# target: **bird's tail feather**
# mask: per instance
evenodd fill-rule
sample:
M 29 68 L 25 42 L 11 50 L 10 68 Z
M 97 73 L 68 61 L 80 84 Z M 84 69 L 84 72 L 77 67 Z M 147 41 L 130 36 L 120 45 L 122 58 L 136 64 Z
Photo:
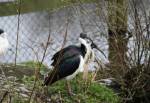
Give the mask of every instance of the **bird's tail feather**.
M 47 85 L 45 86 L 50 85 L 51 85 L 58 80 L 59 80 L 59 77 L 56 73 L 56 71 L 54 71 L 50 73 L 45 79 L 43 85 L 43 86 Z

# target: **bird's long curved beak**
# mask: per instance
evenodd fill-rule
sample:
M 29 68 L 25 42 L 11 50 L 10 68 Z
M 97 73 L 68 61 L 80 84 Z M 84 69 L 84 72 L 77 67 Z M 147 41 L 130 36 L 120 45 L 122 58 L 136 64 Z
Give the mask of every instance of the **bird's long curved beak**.
M 96 46 L 96 48 L 94 49 L 96 49 L 103 54 L 104 57 L 107 58 L 104 52 L 101 50 Z
M 102 53 L 105 58 L 107 58 L 104 52 L 98 48 L 98 47 L 93 41 L 90 37 L 87 37 L 87 39 L 88 39 L 93 43 L 91 44 L 92 48 L 94 48 L 98 50 L 98 51 Z

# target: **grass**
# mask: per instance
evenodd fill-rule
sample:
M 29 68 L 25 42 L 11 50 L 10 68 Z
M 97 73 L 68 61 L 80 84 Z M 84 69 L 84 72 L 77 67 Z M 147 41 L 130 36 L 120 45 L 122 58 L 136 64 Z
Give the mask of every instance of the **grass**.
M 43 64 L 38 63 L 40 62 L 34 61 L 27 61 L 25 62 L 21 62 L 20 64 L 28 67 L 33 68 L 41 67 L 41 71 L 42 70 L 48 69 L 46 68 L 48 67 Z
M 40 70 L 40 73 L 42 75 L 43 75 L 48 71 L 48 67 L 46 65 L 39 63 L 41 62 L 33 61 L 25 61 L 27 62 L 22 62 L 19 64 L 26 66 L 26 67 L 35 69 L 35 68 Z M 40 66 L 40 69 L 39 68 Z
M 79 73 L 74 79 L 70 81 L 73 93 L 76 94 L 73 96 L 69 96 L 67 90 L 66 85 L 66 81 L 63 79 L 59 81 L 58 81 L 52 85 L 47 87 L 43 87 L 41 84 L 43 83 L 43 78 L 40 78 L 37 83 L 36 85 L 35 92 L 40 94 L 46 96 L 46 98 L 50 98 L 51 102 L 52 103 L 58 103 L 59 100 L 59 103 L 119 103 L 119 97 L 110 89 L 106 87 L 95 82 L 91 82 L 92 74 L 93 73 L 89 73 L 89 76 L 87 81 L 85 82 L 82 78 L 82 73 Z M 25 85 L 25 86 L 28 90 L 32 90 L 35 78 L 34 74 L 32 75 L 27 75 L 23 77 L 19 83 L 21 83 Z M 22 97 L 21 96 L 18 92 L 13 92 L 12 95 L 12 103 L 28 103 L 28 98 Z M 28 67 L 35 67 L 40 64 L 39 63 L 31 61 L 26 62 L 20 63 Z M 32 98 L 32 102 L 30 103 L 41 103 L 41 101 L 44 103 L 44 100 L 39 101 L 39 100 L 38 96 L 36 100 L 33 96 Z M 46 66 L 42 65 L 43 68 L 46 68 Z M 15 87 L 13 88 L 17 88 L 19 87 Z M 30 93 L 29 94 L 30 96 Z
M 67 91 L 66 89 L 65 82 L 67 81 L 63 80 L 59 81 L 54 84 L 53 85 L 48 87 L 48 92 L 50 96 L 51 94 L 53 101 L 54 101 L 60 98 L 60 96 L 57 95 L 61 95 L 61 100 L 64 103 L 119 103 L 119 97 L 110 89 L 104 86 L 97 83 L 91 82 L 89 81 L 85 83 L 83 79 L 81 77 L 82 74 L 79 75 L 74 79 L 70 81 L 71 83 L 72 91 L 77 95 L 75 95 L 71 97 L 69 96 Z M 56 98 L 57 97 L 59 98 Z
M 63 103 L 119 103 L 119 97 L 110 89 L 104 86 L 97 83 L 91 82 L 91 80 L 92 76 L 90 72 L 89 75 L 87 82 L 85 82 L 82 78 L 82 73 L 80 73 L 72 80 L 70 82 L 72 89 L 72 90 L 75 95 L 71 97 L 68 94 L 66 86 L 66 81 L 64 80 L 63 79 L 55 83 L 47 88 L 48 90 L 47 95 L 51 97 L 51 99 L 52 103 L 57 103 L 55 102 L 59 100 Z M 33 77 L 27 77 L 23 80 L 27 82 L 23 82 L 28 85 L 28 86 L 33 83 L 34 80 Z M 21 63 L 27 66 L 37 66 L 40 64 L 37 62 L 28 61 L 28 62 Z M 47 68 L 46 67 L 46 66 L 42 64 L 41 68 Z M 42 80 L 38 81 L 42 83 L 44 81 Z M 39 88 L 41 89 L 40 86 Z M 45 69 L 41 69 L 43 70 Z

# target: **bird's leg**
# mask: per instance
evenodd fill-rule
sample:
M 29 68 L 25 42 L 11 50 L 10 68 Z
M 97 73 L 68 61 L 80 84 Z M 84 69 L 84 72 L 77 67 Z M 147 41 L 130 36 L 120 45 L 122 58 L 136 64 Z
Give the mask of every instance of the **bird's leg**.
M 66 85 L 68 93 L 71 97 L 72 93 L 72 90 L 70 85 L 70 81 L 67 81 L 66 83 L 67 87 Z
M 88 55 L 88 60 L 86 62 L 84 66 L 83 77 L 83 81 L 84 79 L 87 83 L 88 77 L 88 64 L 92 62 L 93 60 L 94 62 L 95 57 L 94 53 L 91 49 L 91 52 L 89 56 Z
M 87 82 L 88 76 L 88 68 L 86 63 L 84 66 L 83 77 L 83 81 L 84 79 L 86 83 Z
M 73 93 L 71 88 L 70 81 L 67 81 L 66 84 L 67 90 L 69 95 L 72 96 L 75 94 Z

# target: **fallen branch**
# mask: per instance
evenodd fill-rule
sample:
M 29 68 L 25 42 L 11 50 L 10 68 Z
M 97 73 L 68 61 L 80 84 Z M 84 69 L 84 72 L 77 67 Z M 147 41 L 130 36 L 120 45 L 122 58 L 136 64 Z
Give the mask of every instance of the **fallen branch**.
M 0 103 L 2 103 L 7 95 L 8 95 L 8 93 L 10 92 L 6 91 L 5 92 L 0 100 Z

